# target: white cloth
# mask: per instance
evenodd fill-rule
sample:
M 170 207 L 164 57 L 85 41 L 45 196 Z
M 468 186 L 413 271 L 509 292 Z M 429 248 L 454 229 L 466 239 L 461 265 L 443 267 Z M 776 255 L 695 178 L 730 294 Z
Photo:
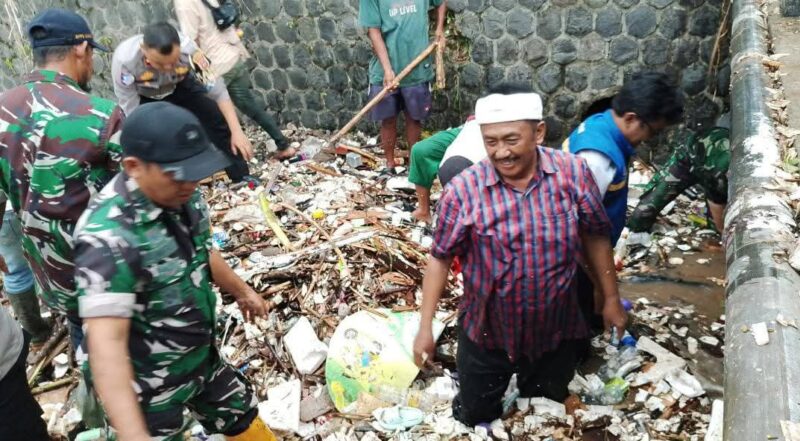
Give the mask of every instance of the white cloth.
M 497 94 L 492 94 L 479 99 L 476 104 L 475 117 L 478 124 L 488 124 L 504 122 L 527 120 L 541 120 L 543 116 L 543 107 L 541 97 L 535 93 L 518 93 L 509 95 Z
M 474 120 L 470 120 L 465 123 L 461 131 L 447 148 L 440 164 L 442 164 L 448 159 L 454 156 L 460 156 L 466 158 L 474 164 L 486 158 L 487 154 L 480 129 L 480 125 Z
M 583 150 L 577 153 L 577 155 L 585 160 L 593 175 L 597 184 L 601 197 L 604 197 L 606 192 L 616 173 L 616 168 L 610 158 L 598 151 L 592 150 Z

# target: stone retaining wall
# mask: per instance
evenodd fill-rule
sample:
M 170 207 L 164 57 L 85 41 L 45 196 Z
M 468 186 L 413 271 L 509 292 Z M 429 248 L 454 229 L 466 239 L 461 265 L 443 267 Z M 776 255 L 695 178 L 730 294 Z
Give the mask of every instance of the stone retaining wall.
M 427 125 L 432 129 L 458 123 L 472 111 L 475 101 L 487 86 L 505 80 L 529 82 L 544 96 L 552 143 L 564 137 L 594 102 L 610 96 L 629 74 L 645 68 L 672 73 L 687 95 L 687 126 L 709 125 L 720 110 L 727 95 L 730 71 L 727 65 L 727 47 L 722 47 L 723 58 L 719 72 L 708 74 L 721 12 L 722 0 L 449 0 L 448 89 L 435 92 L 435 115 Z M 241 0 L 246 44 L 252 53 L 251 76 L 262 101 L 285 123 L 291 121 L 308 127 L 334 129 L 344 124 L 365 102 L 368 78 L 366 68 L 372 50 L 357 20 L 358 0 Z M 30 68 L 29 57 L 16 41 L 17 17 L 22 26 L 38 9 L 54 5 L 77 9 L 88 18 L 96 34 L 113 46 L 149 22 L 172 17 L 170 0 L 7 0 L 0 12 L 0 25 L 11 37 L 0 39 L 0 85 L 4 90 L 17 82 L 18 75 Z M 109 56 L 98 56 L 96 77 L 92 84 L 99 93 L 111 96 Z M 374 126 L 364 122 L 361 128 L 370 130 Z

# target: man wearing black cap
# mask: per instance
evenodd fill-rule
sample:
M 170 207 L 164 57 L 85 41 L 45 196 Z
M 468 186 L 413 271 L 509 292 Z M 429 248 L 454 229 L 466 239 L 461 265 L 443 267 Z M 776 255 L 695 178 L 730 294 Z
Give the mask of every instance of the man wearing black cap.
M 69 315 L 72 340 L 75 346 L 81 338 L 73 273 L 72 235 L 75 224 L 92 196 L 101 190 L 118 171 L 121 150 L 118 144 L 123 114 L 115 102 L 86 94 L 93 71 L 93 51 L 107 49 L 96 42 L 85 20 L 75 13 L 61 9 L 46 9 L 27 25 L 33 56 L 37 68 L 26 77 L 23 84 L 0 95 L 0 206 L 8 202 L 21 221 L 22 243 L 25 258 L 33 271 L 38 291 L 51 310 Z M 38 300 L 32 292 L 19 299 L 28 313 L 23 316 L 23 327 L 29 329 L 28 318 L 38 316 Z
M 143 104 L 129 116 L 122 133 L 123 171 L 114 178 L 90 205 L 76 228 L 76 259 L 80 314 L 86 324 L 90 367 L 97 392 L 121 441 L 160 439 L 168 441 L 182 439 L 183 409 L 188 408 L 209 433 L 222 433 L 230 440 L 272 440 L 274 436 L 257 416 L 257 400 L 249 383 L 238 371 L 222 361 L 215 344 L 215 314 L 216 298 L 211 281 L 235 297 L 246 320 L 267 313 L 267 303 L 236 275 L 212 245 L 208 208 L 198 188 L 198 182 L 227 166 L 228 160 L 209 140 L 198 119 L 186 110 L 166 102 Z

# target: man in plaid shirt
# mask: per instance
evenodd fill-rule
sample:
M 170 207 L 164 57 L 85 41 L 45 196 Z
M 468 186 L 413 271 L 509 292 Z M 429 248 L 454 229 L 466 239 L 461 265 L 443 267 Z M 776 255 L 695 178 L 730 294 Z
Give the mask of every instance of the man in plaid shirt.
M 625 328 L 626 316 L 619 299 L 609 237 L 610 225 L 592 174 L 584 161 L 570 154 L 541 146 L 546 132 L 540 96 L 520 88 L 505 86 L 477 101 L 475 116 L 480 125 L 488 158 L 461 173 L 450 182 L 439 202 L 439 219 L 430 259 L 423 282 L 422 324 L 414 345 L 415 362 L 422 367 L 435 351 L 431 324 L 454 257 L 458 256 L 463 266 L 464 294 L 461 304 L 457 364 L 461 389 L 453 404 L 454 417 L 468 425 L 490 422 L 501 416 L 503 394 L 513 373 L 517 373 L 522 397 L 544 396 L 559 401 L 564 400 L 578 360 L 578 340 L 588 337 L 588 330 L 578 304 L 573 282 L 578 264 L 577 253 L 583 252 L 585 260 L 597 276 L 606 299 L 603 313 L 607 327 Z

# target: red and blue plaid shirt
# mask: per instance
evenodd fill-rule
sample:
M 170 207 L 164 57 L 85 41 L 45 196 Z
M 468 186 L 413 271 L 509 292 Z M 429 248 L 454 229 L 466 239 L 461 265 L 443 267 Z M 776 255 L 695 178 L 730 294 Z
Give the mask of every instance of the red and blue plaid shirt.
M 459 256 L 463 268 L 464 292 L 460 308 L 464 328 L 471 341 L 484 348 L 504 350 L 512 361 L 522 355 L 535 359 L 544 353 L 556 349 L 561 341 L 586 337 L 588 331 L 578 305 L 573 282 L 581 247 L 580 232 L 607 236 L 610 228 L 595 181 L 586 163 L 573 155 L 545 147 L 538 147 L 538 172 L 524 192 L 516 189 L 503 182 L 490 161 L 486 159 L 463 172 L 449 183 L 439 202 L 439 218 L 431 254 L 440 259 Z

